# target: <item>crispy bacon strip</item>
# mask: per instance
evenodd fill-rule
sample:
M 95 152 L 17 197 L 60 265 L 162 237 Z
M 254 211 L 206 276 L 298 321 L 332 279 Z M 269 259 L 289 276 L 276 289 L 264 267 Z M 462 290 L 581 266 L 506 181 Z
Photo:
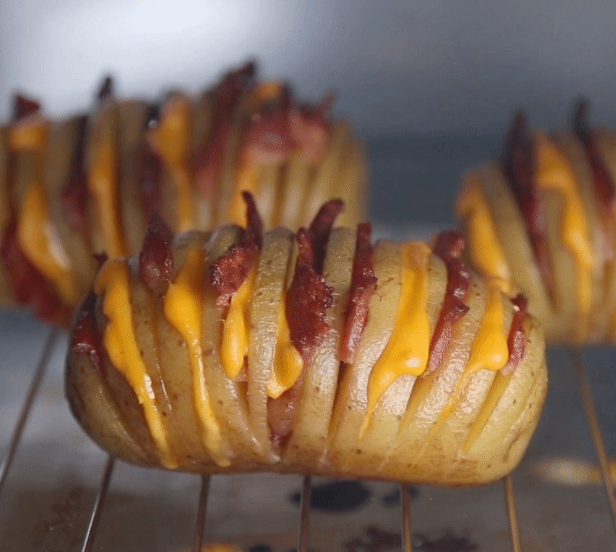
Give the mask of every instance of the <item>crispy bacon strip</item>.
M 605 243 L 605 251 L 608 259 L 612 259 L 614 255 L 614 235 L 613 218 L 616 207 L 616 194 L 613 180 L 607 169 L 596 144 L 594 131 L 590 128 L 587 120 L 588 104 L 587 100 L 580 100 L 576 106 L 574 114 L 574 132 L 583 145 L 591 168 L 595 192 L 598 200 L 601 221 L 606 238 Z
M 316 162 L 322 155 L 330 135 L 330 124 L 329 117 L 327 112 L 332 101 L 328 97 L 322 104 L 314 108 L 298 105 L 292 101 L 289 89 L 285 86 L 281 91 L 280 95 L 262 108 L 258 114 L 250 121 L 245 132 L 243 146 L 244 156 L 252 162 L 263 163 L 283 161 L 292 151 L 297 150 L 304 159 L 310 162 Z
M 40 110 L 40 104 L 36 101 L 26 97 L 19 94 L 14 95 L 13 122 L 16 123 L 27 117 L 36 113 Z
M 327 309 L 331 307 L 333 289 L 327 285 L 321 274 L 328 239 L 335 219 L 345 206 L 341 200 L 332 200 L 322 206 L 308 229 L 301 228 L 296 235 L 299 251 L 294 276 L 286 297 L 286 314 L 289 326 L 291 341 L 301 355 L 305 366 L 310 365 L 329 328 L 325 318 Z
M 438 234 L 433 250 L 435 254 L 441 258 L 447 267 L 447 284 L 442 308 L 430 344 L 430 354 L 427 374 L 440 367 L 453 337 L 453 326 L 468 312 L 469 308 L 464 302 L 467 295 L 470 283 L 470 272 L 461 260 L 465 245 L 464 235 L 457 231 L 446 231 Z
M 519 294 L 514 298 L 510 300 L 514 306 L 514 313 L 507 342 L 508 346 L 509 358 L 508 362 L 502 370 L 502 375 L 507 375 L 513 372 L 521 362 L 524 356 L 526 341 L 526 336 L 523 323 L 527 313 L 528 302 L 525 296 Z
M 206 145 L 196 156 L 194 162 L 195 181 L 197 187 L 206 197 L 215 198 L 219 179 L 222 168 L 222 160 L 225 144 L 232 127 L 231 120 L 237 106 L 244 95 L 254 87 L 255 64 L 251 62 L 237 71 L 229 73 L 223 80 L 215 92 L 214 113 L 212 124 L 212 131 Z
M 245 280 L 256 260 L 262 244 L 263 234 L 263 225 L 252 196 L 249 192 L 241 192 L 247 207 L 247 228 L 243 231 L 239 241 L 231 246 L 226 254 L 217 259 L 211 266 L 211 283 L 218 293 L 217 304 L 220 307 L 228 308 L 232 297 Z
M 269 399 L 267 405 L 267 413 L 271 431 L 271 441 L 273 446 L 277 448 L 282 448 L 286 443 L 292 431 L 296 413 L 296 406 L 299 398 L 302 382 L 298 380 L 295 385 L 286 391 L 277 399 Z M 303 376 L 299 377 L 303 380 Z
M 315 247 L 307 230 L 300 228 L 296 237 L 299 248 L 299 253 L 296 264 L 294 276 L 286 298 L 286 314 L 289 326 L 291 341 L 300 354 L 305 367 L 313 362 L 317 350 L 323 341 L 329 328 L 325 319 L 327 310 L 332 306 L 333 298 L 333 289 L 327 285 L 321 274 L 316 271 L 314 264 L 316 256 Z
M 97 328 L 95 312 L 96 296 L 94 292 L 90 292 L 81 305 L 78 310 L 78 316 L 76 320 L 72 335 L 71 344 L 71 348 L 75 353 L 87 355 L 97 371 L 104 376 L 105 372 L 102 360 L 100 334 Z
M 106 76 L 103 80 L 97 94 L 97 98 L 101 104 L 102 103 L 112 98 L 114 94 L 114 89 L 113 80 L 110 76 Z
M 160 215 L 153 213 L 150 219 L 148 228 L 139 257 L 139 266 L 140 276 L 142 280 L 153 293 L 158 296 L 163 296 L 166 292 L 171 279 L 173 268 L 173 261 L 171 247 L 171 242 L 173 238 L 173 234 Z
M 368 318 L 370 300 L 376 288 L 377 280 L 374 271 L 374 266 L 372 258 L 371 231 L 371 223 L 359 223 L 357 230 L 357 239 L 352 276 L 349 302 L 347 306 L 341 341 L 340 360 L 348 364 L 353 363 L 359 347 Z
M 504 171 L 522 214 L 531 243 L 533 253 L 546 289 L 551 293 L 553 289 L 553 274 L 547 247 L 545 205 L 543 199 L 534 182 L 535 164 L 534 153 L 525 115 L 519 112 L 515 117 L 505 144 L 502 162 Z

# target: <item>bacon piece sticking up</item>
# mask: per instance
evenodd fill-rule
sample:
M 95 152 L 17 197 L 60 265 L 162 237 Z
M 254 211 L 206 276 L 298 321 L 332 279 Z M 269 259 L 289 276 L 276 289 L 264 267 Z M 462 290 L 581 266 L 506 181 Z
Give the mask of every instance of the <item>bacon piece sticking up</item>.
M 296 235 L 299 251 L 294 276 L 286 297 L 286 314 L 289 326 L 291 341 L 300 354 L 305 367 L 310 365 L 329 328 L 325 318 L 327 309 L 331 308 L 333 301 L 333 289 L 327 285 L 321 274 L 327 243 L 334 221 L 343 208 L 343 201 L 333 200 L 322 206 L 308 229 L 301 228 Z
M 332 101 L 329 97 L 320 105 L 314 108 L 300 106 L 292 102 L 289 89 L 285 86 L 281 88 L 280 94 L 276 98 L 265 105 L 258 114 L 253 117 L 246 130 L 243 146 L 243 156 L 250 163 L 282 162 L 292 151 L 297 150 L 304 159 L 310 162 L 315 162 L 321 158 L 329 137 L 330 129 L 330 124 L 327 112 Z
M 447 284 L 442 308 L 430 344 L 430 355 L 427 373 L 434 371 L 440 367 L 453 337 L 453 325 L 457 322 L 468 312 L 469 308 L 464 302 L 467 295 L 470 283 L 470 272 L 461 260 L 465 245 L 464 235 L 457 231 L 446 231 L 438 234 L 433 250 L 435 254 L 441 258 L 447 267 Z
M 528 302 L 525 296 L 518 294 L 515 298 L 511 299 L 514 309 L 513 317 L 507 342 L 509 355 L 509 359 L 507 364 L 502 370 L 502 375 L 507 375 L 513 372 L 521 362 L 525 354 L 526 337 L 523 323 L 527 313 Z
M 254 87 L 255 63 L 249 63 L 237 71 L 229 73 L 223 80 L 215 92 L 214 115 L 212 123 L 212 130 L 207 144 L 197 155 L 194 162 L 196 187 L 208 198 L 215 198 L 221 170 L 225 144 L 232 127 L 232 118 L 237 106 L 244 95 Z
M 102 103 L 113 98 L 114 92 L 113 79 L 109 76 L 105 76 L 97 94 L 97 98 L 101 104 Z
M 172 233 L 160 215 L 153 213 L 150 219 L 148 228 L 139 257 L 139 266 L 140 276 L 142 280 L 151 291 L 158 296 L 162 296 L 166 293 L 171 277 L 173 270 L 173 261 L 171 247 L 171 242 L 173 237 Z
M 374 266 L 372 258 L 371 231 L 371 223 L 359 223 L 357 230 L 357 241 L 351 282 L 349 303 L 346 310 L 344 327 L 342 332 L 340 356 L 341 361 L 349 364 L 353 363 L 359 347 L 368 318 L 370 300 L 376 288 L 377 280 L 374 271 Z
M 17 228 L 16 219 L 13 214 L 2 239 L 0 255 L 9 275 L 15 294 L 15 298 L 18 303 L 32 307 L 37 318 L 55 325 L 67 325 L 70 318 L 70 309 L 61 302 L 49 285 L 44 277 L 27 258 L 20 248 L 17 239 Z
M 239 241 L 231 246 L 226 254 L 217 259 L 211 267 L 212 284 L 218 293 L 217 305 L 228 309 L 232 297 L 240 287 L 247 277 L 257 258 L 263 239 L 263 225 L 255 204 L 253 196 L 248 192 L 241 192 L 247 207 L 247 228 L 243 231 Z
M 616 209 L 616 195 L 613 181 L 604 163 L 596 144 L 594 131 L 590 128 L 587 120 L 588 104 L 587 100 L 580 100 L 575 107 L 573 127 L 576 135 L 583 145 L 591 168 L 595 192 L 598 199 L 601 221 L 606 236 L 605 247 L 607 258 L 612 259 L 614 255 L 613 244 L 614 229 L 612 220 Z
M 16 94 L 14 98 L 13 123 L 16 123 L 27 117 L 36 113 L 40 110 L 40 104 L 34 100 L 18 94 Z
M 518 113 L 515 117 L 505 144 L 502 162 L 504 171 L 522 214 L 531 243 L 535 260 L 538 266 L 545 288 L 551 293 L 553 289 L 553 276 L 546 241 L 546 224 L 545 205 L 534 181 L 535 167 L 536 162 L 531 138 L 529 133 L 525 114 Z
M 100 334 L 97 328 L 95 312 L 96 296 L 94 292 L 90 292 L 78 309 L 78 314 L 72 334 L 71 345 L 71 350 L 78 354 L 82 354 L 87 355 L 97 371 L 104 376 L 105 372 L 102 360 Z
M 67 220 L 72 227 L 83 236 L 87 237 L 88 232 L 87 221 L 87 201 L 88 197 L 87 178 L 84 163 L 85 140 L 87 123 L 87 116 L 81 116 L 78 122 L 78 135 L 76 147 L 72 161 L 72 165 L 68 181 L 61 195 L 61 202 Z

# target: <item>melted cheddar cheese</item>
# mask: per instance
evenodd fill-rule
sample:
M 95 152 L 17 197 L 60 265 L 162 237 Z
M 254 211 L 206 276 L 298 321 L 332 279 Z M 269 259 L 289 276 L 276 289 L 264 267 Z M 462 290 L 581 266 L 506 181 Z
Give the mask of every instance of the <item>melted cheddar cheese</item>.
M 498 283 L 501 290 L 506 293 L 511 293 L 511 273 L 502 248 L 498 238 L 496 229 L 486 200 L 482 192 L 479 180 L 480 176 L 474 172 L 470 172 L 465 177 L 465 182 L 457 204 L 457 216 L 466 220 L 467 229 L 466 234 L 469 241 L 469 248 L 471 260 L 478 270 Z
M 42 153 L 45 147 L 47 139 L 48 124 L 41 118 L 33 117 L 35 118 L 29 118 L 22 122 L 14 125 L 10 128 L 9 135 L 9 148 L 14 151 L 25 151 L 30 150 Z
M 295 385 L 300 375 L 303 368 L 303 362 L 301 356 L 291 341 L 289 327 L 287 321 L 285 309 L 285 302 L 284 297 L 278 312 L 277 325 L 277 332 L 276 347 L 272 372 L 267 388 L 267 395 L 272 398 L 278 398 L 286 391 Z
M 495 281 L 489 281 L 488 285 L 486 305 L 484 313 L 470 350 L 469 357 L 464 370 L 456 384 L 446 405 L 442 410 L 430 431 L 424 445 L 418 452 L 414 459 L 416 463 L 428 448 L 432 440 L 452 413 L 455 408 L 459 406 L 462 395 L 472 375 L 482 369 L 497 371 L 506 365 L 509 358 L 507 342 L 507 333 L 504 327 L 505 317 L 503 295 Z M 402 427 L 408 421 L 406 415 Z M 479 428 L 473 430 L 478 434 Z
M 117 156 L 116 145 L 111 134 L 103 129 L 99 129 L 103 135 L 96 141 L 93 151 L 93 159 L 88 171 L 88 188 L 95 198 L 101 224 L 106 253 L 111 257 L 119 257 L 127 254 L 119 219 L 117 204 Z
M 221 466 L 230 466 L 230 460 L 221 453 L 221 431 L 220 426 L 215 416 L 205 379 L 201 341 L 201 334 L 203 303 L 203 278 L 205 258 L 205 251 L 198 249 L 193 249 L 189 253 L 185 264 L 174 282 L 170 283 L 164 298 L 164 312 L 167 319 L 178 331 L 182 336 L 187 346 L 193 378 L 193 386 L 195 407 L 204 430 L 204 443 L 214 460 Z
M 190 103 L 184 98 L 174 96 L 166 105 L 160 122 L 157 127 L 149 131 L 148 140 L 152 146 L 162 158 L 169 169 L 176 188 L 178 199 L 178 215 L 176 233 L 184 232 L 194 228 L 195 223 L 192 199 L 192 179 L 187 165 L 190 151 L 191 120 Z
M 71 266 L 69 257 L 65 251 L 54 227 L 49 218 L 46 198 L 42 185 L 33 182 L 22 204 L 18 219 L 17 237 L 20 247 L 26 256 L 41 273 L 51 280 L 57 289 L 64 303 L 71 305 L 76 305 L 79 299 L 79 292 L 75 280 L 75 276 Z
M 249 274 L 238 290 L 232 297 L 228 312 L 223 324 L 221 350 L 221 360 L 227 376 L 232 379 L 238 376 L 244 365 L 244 359 L 248 355 L 250 324 L 250 310 L 257 269 L 256 271 L 256 262 Z
M 541 133 L 535 132 L 533 138 L 536 155 L 536 171 L 535 178 L 537 186 L 542 189 L 553 190 L 561 194 L 563 201 L 563 216 L 561 224 L 561 239 L 576 260 L 577 270 L 577 296 L 579 309 L 581 317 L 578 327 L 579 337 L 584 337 L 586 331 L 587 319 L 592 303 L 592 271 L 594 262 L 587 217 L 579 192 L 575 175 L 568 159 L 548 137 Z
M 133 389 L 139 402 L 143 407 L 145 418 L 160 455 L 161 463 L 166 467 L 172 469 L 177 467 L 178 463 L 169 450 L 167 435 L 161 413 L 156 403 L 151 379 L 146 369 L 134 331 L 131 304 L 129 268 L 125 259 L 111 259 L 104 264 L 95 281 L 94 290 L 97 295 L 104 295 L 103 304 L 103 312 L 108 318 L 103 337 L 103 344 L 112 363 Z
M 364 434 L 378 403 L 386 391 L 397 378 L 404 375 L 420 376 L 425 370 L 428 360 L 431 331 L 427 310 L 429 286 L 427 268 L 431 250 L 425 243 L 414 242 L 402 245 L 402 286 L 397 315 L 391 336 L 384 350 L 372 369 L 369 380 L 367 413 L 360 431 L 360 439 Z
M 484 314 L 472 345 L 465 372 L 469 373 L 484 369 L 498 371 L 506 365 L 509 355 L 507 343 L 507 334 L 504 327 L 505 315 L 503 300 L 503 296 L 498 287 L 496 282 L 490 281 L 488 285 L 488 296 Z

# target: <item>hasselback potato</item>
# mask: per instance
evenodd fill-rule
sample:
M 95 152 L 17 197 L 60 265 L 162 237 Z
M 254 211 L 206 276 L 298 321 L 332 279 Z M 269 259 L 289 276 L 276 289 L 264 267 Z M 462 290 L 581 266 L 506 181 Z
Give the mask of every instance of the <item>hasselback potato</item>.
M 367 175 L 363 150 L 347 124 L 329 116 L 330 97 L 317 106 L 301 105 L 293 98 L 288 87 L 278 82 L 256 82 L 253 63 L 225 76 L 217 86 L 194 98 L 173 90 L 158 105 L 136 99 L 116 100 L 110 78 L 103 83 L 91 113 L 59 120 L 44 117 L 37 103 L 17 95 L 12 122 L 0 129 L 0 305 L 27 304 L 39 318 L 60 325 L 66 324 L 75 306 L 92 283 L 96 268 L 95 253 L 120 256 L 139 251 L 151 212 L 158 212 L 174 232 L 212 229 L 224 223 L 244 221 L 240 190 L 250 190 L 260 202 L 267 228 L 283 225 L 296 229 L 310 221 L 324 201 L 336 197 L 344 198 L 349 207 L 341 223 L 356 224 L 365 214 Z
M 469 259 L 476 269 L 500 282 L 504 291 L 511 292 L 519 289 L 529 298 L 529 311 L 538 318 L 544 329 L 547 341 L 578 344 L 616 341 L 616 307 L 615 222 L 616 134 L 604 128 L 591 128 L 586 120 L 587 104 L 581 101 L 575 108 L 572 128 L 549 135 L 538 130 L 530 131 L 523 113 L 516 116 L 506 142 L 502 157 L 468 173 L 465 177 L 457 208 L 467 238 Z
M 521 295 L 510 300 L 493 284 L 469 272 L 460 260 L 465 241 L 457 231 L 438 235 L 431 248 L 423 243 L 370 242 L 370 224 L 362 223 L 355 229 L 331 227 L 344 206 L 339 200 L 325 204 L 309 227 L 294 233 L 281 227 L 264 233 L 251 194 L 243 194 L 248 206 L 246 228 L 228 224 L 210 233 L 191 232 L 174 237 L 159 216 L 153 218 L 139 255 L 103 261 L 92 290 L 75 315 L 66 367 L 66 391 L 74 414 L 89 435 L 107 451 L 132 463 L 194 472 L 225 473 L 260 470 L 457 485 L 483 484 L 501 478 L 519 463 L 536 425 L 546 392 L 547 377 L 542 332 L 534 319 L 526 314 L 526 301 Z

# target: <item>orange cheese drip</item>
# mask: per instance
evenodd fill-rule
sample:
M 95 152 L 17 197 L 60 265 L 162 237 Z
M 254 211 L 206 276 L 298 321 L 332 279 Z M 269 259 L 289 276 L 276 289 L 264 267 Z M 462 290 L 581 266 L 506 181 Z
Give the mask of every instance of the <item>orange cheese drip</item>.
M 497 235 L 496 229 L 486 200 L 481 190 L 480 177 L 476 172 L 469 172 L 465 177 L 465 182 L 457 204 L 457 217 L 466 219 L 467 229 L 467 238 L 469 242 L 469 249 L 472 263 L 482 273 L 495 281 L 503 292 L 507 293 L 511 292 L 511 273 Z
M 277 337 L 273 368 L 267 388 L 267 393 L 269 397 L 276 398 L 280 397 L 283 393 L 295 385 L 303 369 L 303 362 L 301 356 L 291 341 L 290 332 L 285 311 L 285 299 L 284 297 L 279 309 L 277 323 Z
M 112 257 L 118 257 L 123 256 L 127 253 L 120 226 L 117 204 L 117 153 L 113 138 L 110 134 L 106 133 L 101 138 L 94 149 L 94 156 L 92 164 L 88 172 L 88 186 L 90 191 L 95 197 L 101 223 L 105 248 L 105 253 Z
M 70 260 L 64 249 L 55 229 L 49 218 L 45 194 L 41 185 L 33 182 L 23 201 L 18 220 L 17 236 L 20 247 L 24 253 L 39 271 L 52 281 L 65 304 L 76 305 L 79 299 L 79 293 L 75 281 L 75 276 L 70 264 Z
M 581 317 L 578 327 L 578 337 L 583 338 L 586 332 L 587 320 L 592 303 L 592 271 L 594 262 L 587 217 L 580 195 L 573 170 L 567 158 L 549 138 L 542 133 L 534 132 L 533 137 L 537 162 L 535 178 L 538 187 L 560 193 L 563 199 L 563 216 L 561 224 L 561 239 L 574 257 L 577 265 L 577 296 L 579 309 Z
M 161 413 L 158 408 L 151 378 L 147 372 L 134 331 L 131 303 L 129 268 L 125 259 L 113 259 L 106 262 L 96 278 L 94 289 L 97 295 L 104 295 L 103 304 L 103 312 L 108 318 L 103 337 L 103 344 L 112 363 L 133 389 L 139 402 L 143 407 L 145 418 L 160 455 L 161 463 L 166 467 L 172 469 L 177 467 L 178 463 L 169 450 L 167 435 Z
M 205 379 L 201 338 L 203 303 L 203 286 L 205 251 L 200 249 L 192 249 L 189 253 L 185 264 L 174 282 L 170 283 L 167 292 L 164 297 L 164 312 L 167 319 L 178 331 L 182 336 L 187 346 L 193 378 L 193 386 L 195 406 L 205 432 L 204 437 L 204 444 L 214 460 L 221 466 L 230 466 L 230 460 L 221 453 L 221 428 L 215 416 Z
M 178 197 L 178 215 L 176 232 L 180 233 L 195 228 L 195 224 L 192 197 L 192 179 L 187 164 L 190 148 L 191 122 L 190 102 L 183 98 L 173 97 L 166 105 L 159 125 L 149 132 L 148 138 L 152 146 L 167 164 L 175 184 Z
M 364 434 L 378 403 L 386 391 L 397 378 L 404 375 L 420 376 L 425 370 L 428 361 L 431 330 L 427 310 L 429 290 L 429 283 L 427 270 L 430 248 L 425 244 L 418 241 L 402 245 L 402 285 L 398 311 L 392 334 L 384 350 L 372 369 L 369 380 L 367 413 L 360 431 L 360 439 Z
M 250 310 L 256 275 L 256 262 L 249 274 L 236 293 L 232 296 L 230 306 L 226 317 L 223 323 L 221 350 L 221 360 L 227 376 L 232 379 L 238 376 L 244 365 L 244 360 L 248 353 L 250 338 Z

